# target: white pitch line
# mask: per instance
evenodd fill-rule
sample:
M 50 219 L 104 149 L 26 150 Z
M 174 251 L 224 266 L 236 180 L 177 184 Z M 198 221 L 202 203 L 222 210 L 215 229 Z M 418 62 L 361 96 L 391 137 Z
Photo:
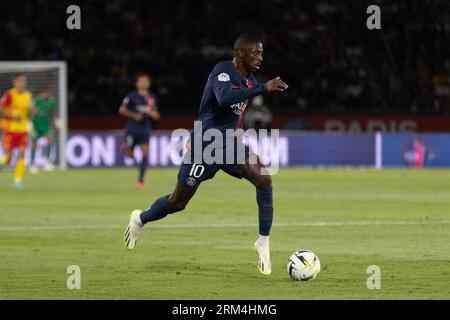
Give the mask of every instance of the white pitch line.
M 315 227 L 338 226 L 359 226 L 382 225 L 388 226 L 393 225 L 431 225 L 450 224 L 450 220 L 444 220 L 442 221 L 331 221 L 295 223 L 274 223 L 273 227 L 290 227 L 294 226 L 305 227 Z M 116 229 L 121 229 L 126 227 L 125 223 L 124 225 L 69 225 L 63 226 L 59 225 L 49 226 L 31 226 L 27 225 L 17 226 L 0 226 L 0 231 L 41 231 L 64 230 Z M 238 223 L 236 224 L 184 224 L 156 225 L 155 228 L 170 229 L 181 229 L 185 228 L 189 229 L 210 228 L 247 228 L 256 227 L 258 224 L 244 223 Z

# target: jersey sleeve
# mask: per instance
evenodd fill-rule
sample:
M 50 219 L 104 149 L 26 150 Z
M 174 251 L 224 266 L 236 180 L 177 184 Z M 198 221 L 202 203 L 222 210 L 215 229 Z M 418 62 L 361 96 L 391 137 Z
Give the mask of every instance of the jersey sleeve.
M 219 105 L 224 106 L 231 105 L 248 99 L 256 96 L 263 93 L 267 92 L 266 84 L 261 84 L 257 83 L 254 87 L 250 88 L 246 88 L 239 90 L 232 90 L 232 85 L 229 73 L 225 68 L 218 68 L 218 70 L 212 73 L 211 76 L 210 81 L 212 81 L 212 85 L 214 93 Z
M 131 102 L 130 94 L 128 94 L 122 101 L 121 106 L 126 106 L 129 110 L 130 106 L 130 100 Z
M 10 92 L 8 91 L 4 93 L 0 101 L 0 107 L 5 109 L 9 107 L 11 105 L 12 101 L 12 97 Z

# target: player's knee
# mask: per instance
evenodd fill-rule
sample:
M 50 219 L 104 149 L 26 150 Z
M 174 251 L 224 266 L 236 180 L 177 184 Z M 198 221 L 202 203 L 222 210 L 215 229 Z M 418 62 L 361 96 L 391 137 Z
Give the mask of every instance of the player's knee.
M 259 175 L 256 180 L 255 183 L 256 188 L 261 189 L 267 189 L 271 187 L 272 185 L 272 180 L 270 176 L 271 175 Z
M 148 146 L 144 145 L 142 146 L 141 147 L 141 151 L 144 156 L 147 156 L 148 154 Z
M 177 199 L 173 199 L 169 198 L 169 203 L 170 207 L 177 211 L 181 211 L 184 210 L 188 203 L 188 201 L 184 200 Z

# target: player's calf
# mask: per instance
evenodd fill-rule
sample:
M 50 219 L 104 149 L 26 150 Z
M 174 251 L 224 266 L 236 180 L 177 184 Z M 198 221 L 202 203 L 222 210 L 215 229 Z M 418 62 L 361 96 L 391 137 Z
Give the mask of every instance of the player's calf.
M 176 187 L 172 194 L 161 197 L 154 202 L 150 207 L 141 213 L 140 217 L 143 224 L 149 222 L 158 220 L 163 218 L 169 214 L 184 210 L 189 201 L 195 193 L 196 189 L 188 189 L 183 187 L 178 183 Z
M 149 222 L 159 220 L 163 218 L 173 211 L 168 202 L 169 195 L 167 195 L 157 199 L 150 207 L 145 210 L 140 214 L 140 218 L 143 224 L 145 224 Z
M 269 241 L 269 236 L 273 219 L 273 203 L 272 180 L 264 166 L 258 158 L 257 164 L 251 164 L 247 162 L 238 169 L 238 173 L 253 184 L 256 188 L 256 196 L 258 207 L 259 229 L 259 237 L 255 244 L 255 248 L 258 254 L 259 260 L 257 265 L 259 272 L 265 275 L 271 275 L 271 267 Z
M 255 244 L 255 247 L 258 253 L 259 257 L 258 268 L 261 273 L 265 275 L 271 275 L 271 265 L 270 256 L 269 239 L 270 231 L 272 226 L 273 218 L 273 200 L 272 187 L 263 189 L 257 188 L 256 195 L 258 207 L 259 229 L 259 237 Z M 265 183 L 264 186 L 268 186 Z

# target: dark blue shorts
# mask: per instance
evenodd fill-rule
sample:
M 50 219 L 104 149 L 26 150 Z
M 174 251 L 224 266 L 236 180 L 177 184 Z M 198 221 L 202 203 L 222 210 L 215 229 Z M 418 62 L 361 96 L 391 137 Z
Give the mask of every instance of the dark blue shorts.
M 128 148 L 133 149 L 135 146 L 144 144 L 148 144 L 151 132 L 149 131 L 127 131 L 125 137 L 125 143 L 127 147 Z
M 241 152 L 238 157 L 236 144 L 233 152 L 228 161 L 226 161 L 226 146 L 222 150 L 223 158 L 221 163 L 215 163 L 207 162 L 202 159 L 199 162 L 194 156 L 194 146 L 191 146 L 191 150 L 186 154 L 182 164 L 180 166 L 178 176 L 178 183 L 187 188 L 197 188 L 204 180 L 212 179 L 219 170 L 221 170 L 234 177 L 241 179 L 243 177 L 236 173 L 236 171 L 240 165 L 244 163 L 249 157 L 250 152 L 248 146 L 244 145 L 236 139 L 235 143 L 240 145 L 242 154 Z M 202 153 L 207 145 L 203 145 L 201 151 Z M 189 157 L 190 161 L 186 161 Z

